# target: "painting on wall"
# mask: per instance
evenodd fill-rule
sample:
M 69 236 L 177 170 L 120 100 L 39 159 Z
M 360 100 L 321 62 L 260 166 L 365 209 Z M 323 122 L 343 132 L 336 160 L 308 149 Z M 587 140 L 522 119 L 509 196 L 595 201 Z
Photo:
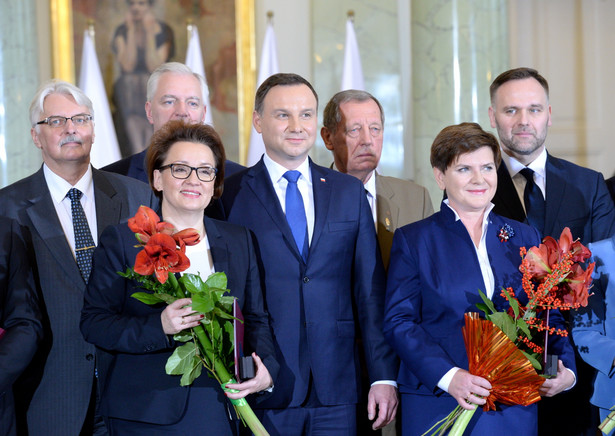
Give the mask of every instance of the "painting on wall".
M 84 31 L 90 26 L 94 26 L 95 46 L 111 109 L 122 154 L 126 156 L 142 150 L 149 144 L 152 128 L 145 115 L 146 84 L 150 74 L 158 65 L 170 61 L 184 62 L 186 58 L 189 23 L 198 28 L 206 78 L 210 94 L 210 106 L 207 110 L 212 113 L 214 127 L 219 132 L 226 147 L 229 158 L 238 160 L 238 81 L 236 47 L 237 43 L 235 2 L 229 1 L 216 2 L 201 0 L 72 0 L 73 44 L 76 78 L 80 70 Z

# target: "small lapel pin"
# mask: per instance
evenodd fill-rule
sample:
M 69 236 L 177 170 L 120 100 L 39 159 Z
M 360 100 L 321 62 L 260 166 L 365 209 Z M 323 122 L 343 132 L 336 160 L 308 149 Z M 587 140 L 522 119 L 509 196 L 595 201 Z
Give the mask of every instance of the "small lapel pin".
M 322 182 L 326 182 L 325 178 L 322 178 L 321 176 L 320 181 Z

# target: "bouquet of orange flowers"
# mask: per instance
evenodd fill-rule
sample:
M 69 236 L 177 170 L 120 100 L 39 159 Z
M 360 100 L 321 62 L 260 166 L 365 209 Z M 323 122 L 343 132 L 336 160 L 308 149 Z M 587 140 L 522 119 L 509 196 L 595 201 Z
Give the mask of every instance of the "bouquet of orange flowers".
M 179 299 L 188 297 L 192 299 L 192 310 L 204 316 L 200 324 L 196 327 L 184 330 L 174 336 L 174 340 L 185 344 L 176 348 L 168 360 L 165 369 L 168 375 L 181 375 L 180 386 L 190 385 L 201 373 L 203 367 L 219 382 L 223 390 L 228 390 L 225 386 L 229 383 L 236 383 L 232 369 L 234 364 L 233 321 L 232 309 L 235 298 L 224 294 L 228 292 L 226 275 L 222 272 L 213 273 L 204 282 L 199 275 L 184 274 L 178 279 L 173 273 L 185 271 L 191 264 L 185 253 L 185 245 L 193 245 L 199 242 L 199 236 L 195 229 L 187 229 L 177 232 L 171 224 L 162 221 L 153 210 L 142 205 L 135 216 L 128 221 L 128 226 L 132 230 L 143 249 L 137 254 L 134 267 L 118 274 L 130 280 L 134 280 L 151 292 L 137 292 L 131 296 L 148 305 L 163 303 L 169 304 Z M 239 416 L 256 436 L 269 435 L 244 399 L 230 399 Z
M 548 235 L 539 246 L 520 250 L 522 261 L 519 268 L 522 274 L 522 287 L 528 298 L 524 306 L 515 295 L 512 288 L 502 289 L 502 294 L 509 302 L 509 310 L 502 312 L 497 311 L 493 303 L 483 292 L 479 291 L 484 303 L 476 305 L 485 313 L 485 320 L 480 319 L 477 313 L 466 313 L 463 333 L 469 364 L 469 373 L 488 379 L 493 387 L 482 410 L 495 410 L 495 402 L 512 405 L 529 405 L 540 400 L 539 389 L 545 379 L 536 372 L 542 369 L 545 362 L 549 335 L 568 336 L 568 331 L 549 327 L 549 311 L 553 309 L 566 310 L 586 306 L 594 263 L 584 268 L 582 264 L 591 256 L 591 252 L 577 240 L 573 240 L 569 228 L 565 228 L 558 241 Z M 425 434 L 443 434 L 451 427 L 450 435 L 462 435 L 476 409 L 466 410 L 458 406 L 448 416 L 428 430 Z

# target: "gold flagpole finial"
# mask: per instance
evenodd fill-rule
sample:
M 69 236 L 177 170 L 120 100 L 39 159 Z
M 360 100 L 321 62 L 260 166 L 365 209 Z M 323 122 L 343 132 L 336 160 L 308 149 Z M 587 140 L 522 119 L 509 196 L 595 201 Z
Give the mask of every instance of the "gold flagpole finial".
M 273 19 L 274 15 L 273 11 L 268 11 L 267 14 L 267 19 L 268 23 L 271 23 Z
M 187 18 L 186 22 L 187 36 L 187 40 L 189 41 L 192 35 L 193 27 L 194 26 L 192 18 Z
M 354 10 L 348 10 L 347 14 L 347 18 L 353 21 L 354 22 L 355 13 Z

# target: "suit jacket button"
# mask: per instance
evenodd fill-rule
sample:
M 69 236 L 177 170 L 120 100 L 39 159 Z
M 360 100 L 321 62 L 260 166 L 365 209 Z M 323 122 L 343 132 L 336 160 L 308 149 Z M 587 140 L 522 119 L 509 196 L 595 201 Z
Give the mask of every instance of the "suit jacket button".
M 92 353 L 88 353 L 86 356 L 86 360 L 88 361 L 92 361 L 94 358 L 93 354 Z
M 303 282 L 307 284 L 310 280 L 310 278 L 306 276 L 306 277 L 303 278 Z

